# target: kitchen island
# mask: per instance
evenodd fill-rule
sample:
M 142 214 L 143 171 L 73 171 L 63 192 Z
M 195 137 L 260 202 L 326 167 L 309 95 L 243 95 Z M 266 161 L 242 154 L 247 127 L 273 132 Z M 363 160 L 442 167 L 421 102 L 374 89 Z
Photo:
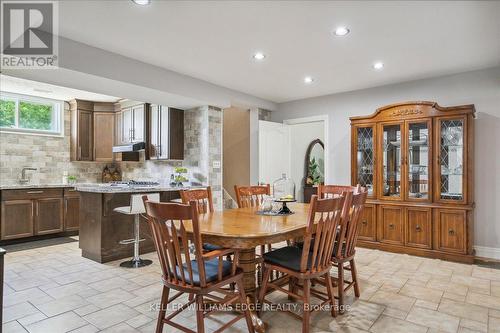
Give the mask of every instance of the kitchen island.
M 181 187 L 143 186 L 119 187 L 102 184 L 88 184 L 75 186 L 80 195 L 80 230 L 79 243 L 83 257 L 102 263 L 120 259 L 133 257 L 133 244 L 124 245 L 118 244 L 122 240 L 134 238 L 134 216 L 118 213 L 113 210 L 118 207 L 129 206 L 131 195 L 141 193 L 160 193 L 160 201 L 165 202 L 180 198 L 179 190 L 189 187 Z M 140 253 L 147 253 L 155 250 L 149 226 L 143 217 L 141 217 L 140 230 L 140 237 L 145 240 L 140 243 Z

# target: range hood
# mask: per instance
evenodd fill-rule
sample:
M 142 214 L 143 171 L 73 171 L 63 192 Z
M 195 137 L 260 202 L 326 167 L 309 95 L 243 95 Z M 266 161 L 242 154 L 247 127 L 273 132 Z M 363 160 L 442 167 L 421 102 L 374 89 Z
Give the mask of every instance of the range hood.
M 114 146 L 113 145 L 112 152 L 114 153 L 133 152 L 135 152 L 146 149 L 145 148 L 145 142 L 138 142 L 134 143 L 124 145 Z

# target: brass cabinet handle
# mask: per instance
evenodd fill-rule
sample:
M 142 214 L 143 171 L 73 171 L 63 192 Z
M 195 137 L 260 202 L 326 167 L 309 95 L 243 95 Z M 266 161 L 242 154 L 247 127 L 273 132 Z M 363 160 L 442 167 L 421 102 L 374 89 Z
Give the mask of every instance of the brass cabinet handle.
M 363 225 L 367 225 L 367 220 L 363 220 L 362 223 Z
M 394 224 L 389 224 L 389 228 L 392 229 L 394 229 Z
M 420 225 L 416 225 L 416 229 L 415 227 L 416 231 L 421 231 L 422 230 Z
M 27 191 L 27 194 L 40 194 L 44 192 L 44 191 L 39 190 L 37 191 Z
M 448 234 L 452 236 L 455 235 L 455 231 L 453 229 L 449 229 L 448 232 Z

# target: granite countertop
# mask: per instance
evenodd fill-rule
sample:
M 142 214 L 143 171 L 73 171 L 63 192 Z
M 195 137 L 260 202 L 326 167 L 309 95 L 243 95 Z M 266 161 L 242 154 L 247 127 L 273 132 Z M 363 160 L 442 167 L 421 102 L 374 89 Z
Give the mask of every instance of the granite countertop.
M 154 192 L 158 192 L 177 191 L 181 190 L 197 188 L 201 188 L 203 186 L 185 186 L 181 187 L 161 186 L 162 185 L 154 186 L 147 186 L 149 187 L 141 186 L 135 186 L 131 187 L 125 186 L 111 186 L 108 184 L 79 184 L 75 186 L 76 190 L 80 192 L 105 193 L 137 193 Z
M 69 184 L 55 183 L 53 184 L 16 184 L 4 185 L 0 185 L 0 190 L 11 190 L 20 189 L 51 188 L 73 188 L 79 184 Z

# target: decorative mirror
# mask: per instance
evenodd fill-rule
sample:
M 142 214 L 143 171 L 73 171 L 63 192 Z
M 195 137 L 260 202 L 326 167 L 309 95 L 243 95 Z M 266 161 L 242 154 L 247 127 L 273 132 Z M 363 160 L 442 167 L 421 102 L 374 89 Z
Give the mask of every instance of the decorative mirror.
M 305 161 L 305 168 L 304 187 L 310 187 L 324 183 L 324 144 L 320 139 L 316 139 L 310 143 L 306 152 Z

